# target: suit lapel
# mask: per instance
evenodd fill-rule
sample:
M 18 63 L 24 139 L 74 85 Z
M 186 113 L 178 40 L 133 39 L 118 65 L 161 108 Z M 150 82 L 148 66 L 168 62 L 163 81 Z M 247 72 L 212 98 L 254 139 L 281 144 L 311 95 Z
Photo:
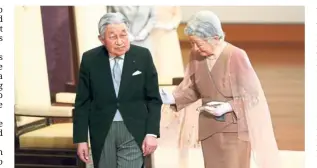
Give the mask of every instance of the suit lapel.
M 116 95 L 112 79 L 111 69 L 109 59 L 108 51 L 103 46 L 102 53 L 101 52 L 99 60 L 96 64 L 98 68 L 98 72 L 102 73 L 100 75 L 101 84 L 102 83 L 104 83 L 104 85 L 110 87 L 111 91 L 111 95 L 114 97 L 116 97 Z
M 131 51 L 131 47 L 130 49 L 125 55 L 123 67 L 121 79 L 119 91 L 118 98 L 120 98 L 123 94 L 124 90 L 129 86 L 129 82 L 132 77 L 132 74 L 135 69 L 135 59 L 133 53 Z

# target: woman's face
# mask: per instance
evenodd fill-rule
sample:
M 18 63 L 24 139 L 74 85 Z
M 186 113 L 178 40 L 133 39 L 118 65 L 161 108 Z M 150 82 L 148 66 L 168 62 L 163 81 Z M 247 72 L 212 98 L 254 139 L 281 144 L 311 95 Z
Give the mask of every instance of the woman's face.
M 192 50 L 196 51 L 197 52 L 202 56 L 208 56 L 212 55 L 215 47 L 214 47 L 213 43 L 210 43 L 205 40 L 202 39 L 196 36 L 189 36 L 189 40 L 191 44 Z

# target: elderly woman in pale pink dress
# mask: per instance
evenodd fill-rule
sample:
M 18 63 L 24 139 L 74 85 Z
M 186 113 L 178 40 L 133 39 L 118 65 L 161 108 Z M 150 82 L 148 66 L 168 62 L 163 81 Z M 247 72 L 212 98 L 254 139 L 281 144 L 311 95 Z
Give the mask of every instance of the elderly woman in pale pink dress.
M 170 104 L 174 111 L 180 111 L 195 102 L 201 100 L 202 106 L 196 109 L 200 113 L 198 122 L 199 128 L 199 133 L 198 138 L 201 143 L 205 167 L 208 168 L 250 168 L 251 150 L 254 155 L 255 162 L 259 168 L 280 168 L 278 149 L 273 130 L 269 108 L 260 82 L 253 68 L 245 51 L 225 41 L 225 35 L 222 29 L 221 23 L 218 17 L 210 11 L 200 11 L 191 18 L 185 30 L 192 45 L 192 51 L 190 57 L 190 61 L 187 67 L 184 79 L 180 85 L 171 93 L 166 90 L 161 90 L 161 96 L 164 104 Z M 189 135 L 195 135 L 190 130 L 180 130 L 184 133 L 180 140 L 181 145 L 187 143 Z M 185 129 L 195 126 L 195 119 L 185 117 L 184 120 Z M 186 114 L 196 112 L 186 110 Z

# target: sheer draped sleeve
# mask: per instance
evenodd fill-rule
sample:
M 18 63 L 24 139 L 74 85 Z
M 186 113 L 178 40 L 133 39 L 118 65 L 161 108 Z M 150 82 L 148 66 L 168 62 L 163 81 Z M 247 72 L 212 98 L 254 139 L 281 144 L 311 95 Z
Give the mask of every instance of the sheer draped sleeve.
M 196 53 L 192 52 L 190 54 L 190 59 L 185 71 L 184 78 L 182 82 L 181 82 L 179 86 L 177 86 L 173 93 L 173 95 L 175 99 L 175 103 L 174 107 L 176 108 L 176 111 L 179 111 L 192 103 L 193 103 L 199 99 L 200 97 L 195 85 L 195 73 L 197 68 L 196 65 L 197 60 L 195 58 L 195 54 Z
M 280 164 L 277 144 L 275 138 L 271 120 L 270 112 L 266 98 L 260 82 L 253 68 L 245 51 L 240 49 L 239 49 L 232 52 L 232 54 L 229 60 L 230 74 L 230 81 L 232 90 L 233 100 L 229 102 L 234 110 L 238 120 L 238 135 L 239 139 L 250 142 L 255 162 L 259 168 L 280 168 Z

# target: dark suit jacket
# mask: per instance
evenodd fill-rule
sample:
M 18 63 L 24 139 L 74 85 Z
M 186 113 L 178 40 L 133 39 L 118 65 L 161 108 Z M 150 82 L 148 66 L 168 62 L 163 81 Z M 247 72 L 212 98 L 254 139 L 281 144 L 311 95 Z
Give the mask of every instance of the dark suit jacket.
M 154 134 L 160 137 L 160 129 L 161 107 L 162 103 L 159 92 L 158 79 L 157 72 L 155 67 L 149 50 L 140 46 L 131 45 L 130 50 L 126 53 L 124 62 L 118 98 L 116 96 L 112 80 L 108 52 L 103 45 L 88 51 L 83 54 L 79 72 L 79 81 L 77 87 L 77 92 L 76 96 L 73 120 L 73 139 L 74 143 L 87 142 L 89 128 L 92 154 L 95 167 L 97 167 L 102 150 L 104 142 L 116 112 L 117 108 L 119 108 L 125 124 L 130 132 L 134 137 L 140 148 L 146 134 Z M 141 75 L 131 76 L 137 70 L 142 71 Z

